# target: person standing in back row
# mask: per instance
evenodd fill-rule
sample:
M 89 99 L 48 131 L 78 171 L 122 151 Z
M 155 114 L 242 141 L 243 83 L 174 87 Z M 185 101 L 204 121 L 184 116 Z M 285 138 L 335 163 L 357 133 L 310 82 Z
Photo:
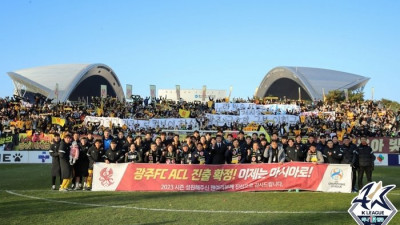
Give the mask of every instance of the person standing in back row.
M 216 137 L 216 142 L 212 147 L 211 145 L 210 151 L 212 159 L 212 164 L 224 164 L 225 162 L 225 152 L 227 151 L 227 147 L 226 145 L 222 143 L 222 136 L 218 135 Z
M 365 172 L 367 179 L 367 183 L 372 182 L 372 172 L 374 168 L 375 155 L 374 154 L 372 148 L 368 145 L 366 136 L 362 136 L 360 145 L 357 148 L 355 152 L 356 163 L 358 162 L 359 169 L 358 172 L 358 190 L 361 190 L 363 186 L 362 182 L 363 180 L 363 176 L 364 172 Z
M 61 174 L 63 181 L 59 190 L 62 191 L 68 191 L 68 188 L 72 181 L 72 167 L 70 164 L 70 150 L 72 138 L 70 134 L 67 134 L 61 142 L 58 152 L 60 159 Z
M 57 175 L 60 179 L 60 187 L 62 182 L 61 175 L 60 160 L 58 152 L 60 145 L 61 141 L 60 136 L 57 132 L 56 134 L 55 132 L 53 142 L 50 147 L 49 153 L 52 157 L 52 167 L 51 171 L 52 181 L 52 190 L 56 190 L 56 186 L 55 185 Z

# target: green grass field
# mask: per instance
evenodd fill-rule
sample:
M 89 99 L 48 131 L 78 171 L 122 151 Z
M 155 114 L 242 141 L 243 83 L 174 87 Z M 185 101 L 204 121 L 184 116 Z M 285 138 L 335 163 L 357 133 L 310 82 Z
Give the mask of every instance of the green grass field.
M 284 224 L 356 224 L 347 211 L 355 194 L 300 192 L 267 192 L 208 193 L 114 192 L 86 192 L 82 191 L 60 192 L 50 190 L 50 165 L 2 165 L 0 167 L 0 224 L 125 224 Z M 397 209 L 400 209 L 400 167 L 379 167 L 374 170 L 373 181 L 383 181 L 383 185 L 396 184 L 398 188 L 390 192 L 388 196 Z M 400 224 L 400 216 L 398 213 L 392 220 L 390 224 Z

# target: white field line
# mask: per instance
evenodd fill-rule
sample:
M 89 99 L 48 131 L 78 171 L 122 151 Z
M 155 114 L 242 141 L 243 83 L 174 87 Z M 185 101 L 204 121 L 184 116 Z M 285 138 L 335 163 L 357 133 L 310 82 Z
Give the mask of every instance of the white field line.
M 44 198 L 28 195 L 17 193 L 13 191 L 6 190 L 7 193 L 13 195 L 26 198 L 56 203 L 70 204 L 75 205 L 94 207 L 101 207 L 116 208 L 131 209 L 147 211 L 171 212 L 177 212 L 200 213 L 217 213 L 224 214 L 222 213 L 231 214 L 347 214 L 347 211 L 239 211 L 217 210 L 199 210 L 177 209 L 172 209 L 152 208 L 148 208 L 132 206 L 115 206 L 111 205 L 95 204 L 75 202 L 59 200 L 56 200 Z

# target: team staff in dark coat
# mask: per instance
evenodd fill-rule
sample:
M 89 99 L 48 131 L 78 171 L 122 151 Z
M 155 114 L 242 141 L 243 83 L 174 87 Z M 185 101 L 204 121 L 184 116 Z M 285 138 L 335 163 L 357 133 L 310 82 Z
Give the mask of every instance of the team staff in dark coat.
M 123 148 L 124 152 L 126 153 L 130 151 L 130 145 L 134 143 L 133 137 L 130 135 L 128 135 L 126 139 L 126 143 L 124 144 L 122 148 Z
M 300 146 L 296 145 L 294 145 L 294 141 L 292 138 L 288 140 L 288 145 L 286 149 L 286 153 L 285 158 L 287 162 L 292 162 L 301 161 L 300 158 Z
M 352 191 L 356 191 L 355 188 L 356 181 L 357 175 L 357 170 L 355 162 L 355 153 L 354 153 L 357 147 L 357 146 L 350 141 L 349 137 L 344 137 L 343 140 L 343 144 L 340 148 L 343 153 L 343 157 L 341 161 L 341 164 L 350 164 L 350 165 L 352 168 Z
M 332 140 L 328 140 L 327 143 L 327 145 L 324 151 L 323 155 L 326 156 L 326 162 L 333 164 L 340 164 L 341 161 L 343 157 L 343 153 L 338 147 L 334 146 L 334 144 Z
M 297 154 L 300 162 L 301 161 L 304 162 L 307 155 L 308 149 L 303 149 L 305 148 L 303 143 L 302 142 L 302 137 L 299 135 L 298 134 L 295 138 L 295 142 L 294 144 L 297 150 L 298 150 Z
M 72 167 L 70 164 L 69 159 L 70 153 L 70 149 L 72 138 L 70 134 L 67 134 L 61 142 L 58 152 L 60 159 L 61 174 L 63 181 L 60 188 L 60 191 L 67 191 L 68 188 L 72 180 Z
M 117 142 L 116 140 L 112 140 L 110 146 L 110 147 L 106 152 L 104 156 L 105 160 L 105 163 L 120 163 L 124 162 L 125 156 L 122 151 L 122 149 L 117 149 Z
M 87 138 L 88 144 L 90 147 L 94 145 L 95 140 L 93 136 L 93 133 L 89 131 L 87 134 Z
M 355 152 L 356 162 L 358 162 L 359 167 L 358 176 L 358 186 L 359 190 L 361 190 L 363 186 L 362 182 L 364 173 L 365 172 L 367 179 L 367 183 L 372 182 L 372 172 L 374 167 L 374 163 L 375 157 L 371 147 L 367 144 L 367 139 L 364 135 L 362 138 L 361 136 L 361 142 Z
M 59 177 L 60 179 L 60 186 L 62 182 L 61 175 L 60 160 L 58 152 L 60 145 L 61 141 L 60 136 L 57 132 L 56 134 L 55 132 L 53 142 L 50 147 L 49 154 L 51 155 L 52 159 L 52 167 L 51 171 L 52 181 L 52 190 L 56 190 L 55 184 L 56 182 L 56 177 Z
M 79 146 L 80 153 L 79 154 L 78 164 L 74 164 L 75 173 L 76 179 L 75 190 L 81 190 L 81 189 L 86 187 L 88 174 L 89 164 L 89 160 L 87 155 L 90 147 L 88 141 L 86 137 L 82 137 L 80 141 Z M 83 180 L 83 186 L 81 183 Z
M 225 162 L 225 152 L 227 151 L 227 147 L 226 145 L 222 143 L 222 136 L 218 135 L 216 137 L 216 141 L 215 145 L 212 146 L 211 149 L 212 164 L 224 164 Z
M 103 141 L 99 139 L 97 139 L 92 147 L 90 147 L 87 154 L 89 161 L 89 166 L 87 182 L 87 189 L 85 190 L 89 190 L 91 189 L 93 174 L 93 167 L 94 163 L 99 162 L 104 162 L 104 150 L 102 146 L 102 143 Z
M 124 133 L 121 131 L 119 131 L 118 134 L 116 141 L 117 141 L 117 149 L 121 149 L 124 153 L 125 151 L 124 147 L 127 141 L 125 137 L 124 138 Z

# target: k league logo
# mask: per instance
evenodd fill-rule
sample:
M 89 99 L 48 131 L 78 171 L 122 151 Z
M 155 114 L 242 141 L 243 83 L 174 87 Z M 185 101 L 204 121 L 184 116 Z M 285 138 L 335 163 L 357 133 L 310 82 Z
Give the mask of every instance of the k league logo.
M 359 195 L 352 200 L 352 205 L 348 211 L 355 221 L 360 225 L 387 225 L 397 212 L 397 210 L 386 196 L 390 190 L 394 189 L 397 185 L 389 185 L 382 188 L 382 183 L 372 182 L 363 187 L 364 188 L 360 191 Z

